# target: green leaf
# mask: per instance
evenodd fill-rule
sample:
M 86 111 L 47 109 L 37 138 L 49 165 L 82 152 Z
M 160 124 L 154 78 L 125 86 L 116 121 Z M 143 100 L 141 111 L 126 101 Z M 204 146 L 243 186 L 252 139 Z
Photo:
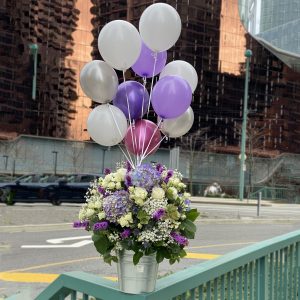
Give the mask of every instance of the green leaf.
M 150 219 L 150 215 L 149 217 L 148 215 L 145 211 L 141 210 L 139 211 L 137 216 L 140 221 L 141 224 L 148 224 Z
M 193 222 L 195 221 L 200 214 L 197 210 L 198 209 L 191 209 L 190 211 L 186 212 L 186 215 L 187 219 Z
M 183 235 L 187 238 L 190 239 L 194 239 L 195 237 L 195 232 L 192 232 L 186 229 L 182 230 Z
M 143 252 L 135 252 L 135 254 L 133 256 L 133 261 L 134 265 L 137 265 L 138 264 L 140 259 L 143 255 Z
M 186 256 L 187 254 L 185 250 L 184 249 L 180 249 L 182 250 L 179 252 L 180 257 L 182 258 Z
M 182 222 L 182 226 L 185 227 L 183 228 L 191 232 L 194 232 L 195 234 L 197 227 L 196 229 L 196 225 L 191 221 L 187 219 L 186 219 Z
M 108 239 L 105 235 L 97 235 L 97 238 L 95 238 L 94 245 L 96 249 L 100 254 L 104 255 L 106 253 L 110 246 L 110 243 Z
M 158 249 L 156 255 L 156 259 L 157 263 L 161 263 L 164 259 L 164 257 L 165 257 L 163 252 L 163 248 L 159 248 L 161 249 Z

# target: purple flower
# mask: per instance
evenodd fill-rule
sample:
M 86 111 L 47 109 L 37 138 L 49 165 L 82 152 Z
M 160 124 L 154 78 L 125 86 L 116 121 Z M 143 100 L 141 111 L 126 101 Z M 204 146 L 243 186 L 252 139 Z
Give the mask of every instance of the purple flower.
M 122 235 L 120 235 L 122 239 L 128 238 L 130 236 L 131 232 L 131 230 L 130 229 L 126 229 L 120 234 Z
M 156 220 L 158 220 L 162 218 L 165 214 L 165 210 L 162 208 L 159 209 L 153 213 L 152 218 Z
M 167 178 L 168 176 L 169 178 L 173 176 L 173 171 L 172 170 L 168 170 L 167 174 Z
M 103 195 L 107 194 L 106 193 L 104 188 L 102 187 L 98 187 L 98 192 Z
M 105 168 L 104 170 L 104 174 L 107 175 L 111 173 L 111 170 L 109 168 Z
M 81 222 L 80 221 L 77 221 L 73 222 L 73 227 L 76 228 L 80 228 L 81 226 Z
M 121 191 L 117 191 L 110 195 L 104 198 L 103 203 L 103 210 L 105 213 L 107 220 L 116 223 L 119 218 L 125 215 L 132 210 L 132 207 L 133 203 L 129 198 L 129 193 L 123 190 L 119 190 Z
M 189 206 L 191 202 L 191 200 L 187 199 L 183 202 L 188 206 Z
M 162 173 L 164 169 L 162 165 L 160 163 L 156 165 L 156 170 L 161 174 Z
M 73 227 L 76 228 L 80 228 L 85 227 L 85 228 L 89 225 L 89 221 L 81 221 L 83 222 L 79 221 L 76 221 L 73 223 Z
M 127 160 L 126 164 L 127 172 L 130 172 L 132 170 L 132 166 L 131 165 Z
M 183 246 L 187 246 L 188 244 L 188 239 L 185 237 L 175 232 L 171 232 L 170 236 L 171 234 L 171 236 L 179 245 Z
M 133 235 L 136 236 L 138 236 L 140 232 L 141 231 L 137 228 L 136 227 L 133 231 Z
M 106 230 L 108 226 L 108 222 L 106 221 L 102 221 L 104 222 L 99 222 L 94 224 L 93 229 L 93 230 L 97 231 Z
M 132 181 L 131 176 L 127 175 L 126 175 L 125 180 L 125 184 L 127 187 L 132 186 Z

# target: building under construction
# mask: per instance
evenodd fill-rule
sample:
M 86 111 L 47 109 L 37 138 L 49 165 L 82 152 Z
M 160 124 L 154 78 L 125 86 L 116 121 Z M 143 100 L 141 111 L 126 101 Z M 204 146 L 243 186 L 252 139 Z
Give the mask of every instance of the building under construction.
M 0 11 L 0 109 L 1 113 L 0 132 L 2 136 L 10 136 L 23 133 L 83 140 L 88 139 L 86 131 L 86 119 L 91 107 L 91 101 L 82 94 L 78 80 L 81 67 L 88 61 L 101 58 L 97 48 L 97 40 L 100 30 L 107 22 L 118 19 L 128 20 L 138 27 L 138 21 L 144 9 L 155 1 L 129 0 L 125 1 L 101 0 L 36 1 L 32 0 L 2 0 Z M 195 115 L 195 120 L 192 131 L 202 128 L 209 128 L 205 136 L 206 140 L 213 140 L 218 151 L 238 152 L 240 140 L 240 126 L 242 119 L 245 73 L 245 51 L 248 47 L 253 53 L 251 61 L 249 96 L 249 135 L 260 130 L 259 142 L 255 147 L 263 153 L 282 152 L 300 153 L 300 74 L 294 71 L 269 51 L 248 35 L 240 18 L 238 4 L 238 0 L 170 0 L 165 2 L 176 8 L 182 19 L 182 33 L 176 45 L 168 50 L 168 60 L 181 59 L 190 62 L 197 70 L 199 83 L 194 95 L 192 105 Z M 33 99 L 34 57 L 30 48 L 32 44 L 37 45 L 37 86 L 35 99 Z M 134 73 L 127 71 L 126 78 L 135 77 Z

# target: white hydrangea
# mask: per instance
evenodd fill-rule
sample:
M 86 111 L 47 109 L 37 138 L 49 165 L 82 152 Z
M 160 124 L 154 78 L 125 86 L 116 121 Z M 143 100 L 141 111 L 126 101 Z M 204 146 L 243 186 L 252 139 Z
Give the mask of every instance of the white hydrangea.
M 154 199 L 163 199 L 165 196 L 165 192 L 162 188 L 158 187 L 154 187 L 152 190 L 151 197 Z

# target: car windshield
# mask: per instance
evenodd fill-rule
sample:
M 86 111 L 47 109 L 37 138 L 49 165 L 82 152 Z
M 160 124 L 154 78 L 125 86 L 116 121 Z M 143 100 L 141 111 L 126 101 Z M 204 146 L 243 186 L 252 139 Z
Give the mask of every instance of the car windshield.
M 33 178 L 36 176 L 33 175 L 24 175 L 22 176 L 18 178 L 17 177 L 17 181 L 24 183 L 31 182 L 33 182 Z

